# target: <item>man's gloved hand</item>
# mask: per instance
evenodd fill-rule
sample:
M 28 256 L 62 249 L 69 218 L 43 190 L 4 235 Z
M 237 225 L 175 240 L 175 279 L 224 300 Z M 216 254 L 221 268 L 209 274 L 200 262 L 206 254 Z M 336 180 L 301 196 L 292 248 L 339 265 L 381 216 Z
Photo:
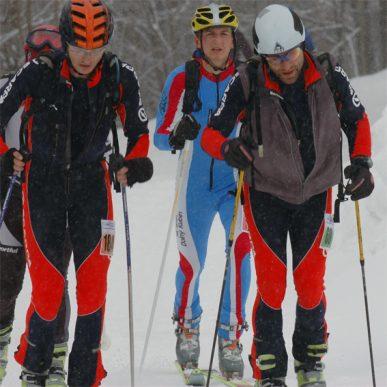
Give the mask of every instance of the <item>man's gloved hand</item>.
M 124 166 L 127 170 L 125 174 L 126 174 L 126 184 L 129 186 L 133 186 L 136 182 L 141 183 L 150 180 L 153 174 L 153 164 L 151 160 L 147 157 L 137 158 L 126 160 L 124 160 Z
M 4 177 L 13 175 L 15 173 L 19 173 L 23 171 L 26 163 L 30 158 L 30 155 L 28 151 L 24 150 L 19 151 L 15 148 L 11 148 L 0 158 L 1 164 L 1 170 Z
M 200 130 L 200 126 L 195 119 L 195 118 L 188 114 L 184 114 L 184 115 L 175 129 L 171 133 L 169 137 L 169 143 L 171 147 L 175 150 L 180 150 L 184 148 L 185 140 L 194 140 L 197 136 Z
M 239 138 L 235 138 L 225 142 L 222 146 L 221 152 L 225 160 L 229 165 L 233 167 L 241 170 L 245 170 L 253 161 L 253 157 L 250 152 L 249 148 Z
M 345 191 L 346 194 L 351 196 L 351 200 L 355 201 L 369 196 L 372 192 L 374 188 L 374 181 L 373 176 L 369 170 L 372 165 L 371 159 L 362 157 L 360 158 L 356 158 L 352 160 L 351 165 L 347 166 L 344 170 L 344 175 L 346 179 L 350 179 L 352 181 L 347 184 Z

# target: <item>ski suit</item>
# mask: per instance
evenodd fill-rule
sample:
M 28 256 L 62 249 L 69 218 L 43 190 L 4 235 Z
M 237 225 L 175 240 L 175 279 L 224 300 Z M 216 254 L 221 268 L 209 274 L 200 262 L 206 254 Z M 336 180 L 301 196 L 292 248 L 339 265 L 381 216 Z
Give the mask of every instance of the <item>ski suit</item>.
M 202 130 L 207 124 L 210 116 L 216 109 L 228 82 L 236 69 L 233 64 L 218 75 L 210 74 L 201 64 L 198 96 L 202 104 L 201 110 L 191 114 L 202 127 L 198 136 L 193 142 L 186 142 L 187 155 L 183 149 L 179 157 L 182 185 L 179 195 L 176 217 L 176 232 L 180 263 L 176 275 L 176 293 L 174 307 L 174 315 L 180 326 L 192 329 L 198 329 L 202 312 L 199 296 L 199 287 L 200 275 L 204 267 L 206 257 L 209 234 L 215 215 L 219 214 L 225 233 L 226 241 L 228 240 L 233 211 L 236 188 L 236 181 L 233 170 L 224 161 L 216 160 L 204 152 L 200 145 Z M 226 279 L 226 288 L 221 314 L 219 335 L 224 338 L 235 339 L 240 337 L 245 320 L 245 305 L 250 283 L 250 243 L 248 233 L 244 230 L 242 211 L 239 211 L 234 242 L 231 251 L 231 260 Z M 157 115 L 157 121 L 154 142 L 157 148 L 166 151 L 172 150 L 167 139 L 182 115 L 182 103 L 185 91 L 185 65 L 176 68 L 169 76 L 163 90 Z M 231 133 L 232 137 L 236 132 L 236 127 Z
M 5 218 L 0 230 L 0 330 L 12 325 L 14 318 L 16 300 L 22 288 L 26 264 L 25 253 L 23 243 L 22 212 L 21 187 L 17 183 L 13 191 Z M 24 110 L 23 104 L 11 118 L 5 130 L 5 144 L 0 137 L 0 154 L 5 152 L 9 148 L 19 149 L 19 130 L 21 126 L 21 117 Z M 66 287 L 60 311 L 54 339 L 55 344 L 63 343 L 68 341 L 68 326 L 70 314 L 70 306 L 68 294 Z M 0 168 L 0 182 L 1 203 L 3 203 L 7 191 L 9 178 Z M 64 252 L 64 258 L 65 262 L 69 261 L 71 254 L 71 248 L 68 240 Z M 0 90 L 9 81 L 11 76 L 0 79 Z
M 66 228 L 70 236 L 76 272 L 78 312 L 73 345 L 69 358 L 68 385 L 73 386 L 97 386 L 106 374 L 102 362 L 100 347 L 107 287 L 107 274 L 113 247 L 107 243 L 106 227 L 113 228 L 113 213 L 109 174 L 104 155 L 106 151 L 106 143 L 116 115 L 120 116 L 128 142 L 126 158 L 146 156 L 149 148 L 149 139 L 146 114 L 142 106 L 137 78 L 133 68 L 127 64 L 119 61 L 119 76 L 114 73 L 115 79 L 120 79 L 118 104 L 114 107 L 109 97 L 113 94 L 108 85 L 113 76 L 106 55 L 88 79 L 75 78 L 71 76 L 69 63 L 65 57 L 53 61 L 53 70 L 45 61 L 35 59 L 27 63 L 20 69 L 0 94 L 0 133 L 27 95 L 26 110 L 31 113 L 28 120 L 26 142 L 32 158 L 26 165 L 23 189 L 24 230 L 27 261 L 32 283 L 32 298 L 26 319 L 26 328 L 14 358 L 31 372 L 44 373 L 49 369 L 53 348 L 53 333 L 63 294 L 65 267 L 63 259 L 63 250 Z
M 263 158 L 254 145 L 251 149 L 255 161 L 246 169 L 244 190 L 245 198 L 244 208 L 255 255 L 255 263 L 258 288 L 253 313 L 254 340 L 252 345 L 251 362 L 255 378 L 285 377 L 287 372 L 287 355 L 282 330 L 282 314 L 281 307 L 286 290 L 287 257 L 286 252 L 287 238 L 289 234 L 293 257 L 293 278 L 298 297 L 295 328 L 293 336 L 293 357 L 303 363 L 318 361 L 327 350 L 327 326 L 325 320 L 326 301 L 324 290 L 324 280 L 327 250 L 321 243 L 326 231 L 332 224 L 331 188 L 340 181 L 340 155 L 341 127 L 348 137 L 351 158 L 371 156 L 370 130 L 368 118 L 344 71 L 339 64 L 333 63 L 333 76 L 339 102 L 336 106 L 323 69 L 315 58 L 304 51 L 305 66 L 299 78 L 293 85 L 285 85 L 278 80 L 265 62 L 258 65 L 257 75 L 260 105 L 260 123 L 263 145 Z M 213 116 L 202 137 L 202 146 L 214 157 L 222 158 L 221 146 L 232 131 L 232 124 L 247 105 L 241 78 L 238 71 L 223 98 L 221 107 Z M 257 143 L 257 128 L 254 123 L 251 129 L 241 130 L 241 136 L 250 146 Z M 266 359 L 263 355 L 272 355 L 269 367 L 260 361 Z

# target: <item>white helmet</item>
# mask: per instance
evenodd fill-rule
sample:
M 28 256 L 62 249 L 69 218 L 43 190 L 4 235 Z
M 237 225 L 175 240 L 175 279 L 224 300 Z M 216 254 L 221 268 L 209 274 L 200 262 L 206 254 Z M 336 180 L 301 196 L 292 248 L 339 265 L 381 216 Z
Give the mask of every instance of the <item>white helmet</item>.
M 288 51 L 304 42 L 305 38 L 305 29 L 301 20 L 297 14 L 286 6 L 278 5 L 271 5 L 264 8 L 257 16 L 253 29 L 253 39 L 255 52 L 259 54 L 277 54 Z

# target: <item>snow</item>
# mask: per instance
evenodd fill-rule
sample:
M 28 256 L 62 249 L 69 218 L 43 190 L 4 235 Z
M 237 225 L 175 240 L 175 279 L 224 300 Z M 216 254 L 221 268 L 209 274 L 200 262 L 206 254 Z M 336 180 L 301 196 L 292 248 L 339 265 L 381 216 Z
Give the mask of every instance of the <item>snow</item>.
M 148 183 L 136 186 L 128 192 L 132 250 L 134 293 L 136 386 L 181 386 L 182 382 L 173 365 L 175 340 L 171 318 L 174 289 L 174 278 L 178 257 L 173 234 L 171 239 L 163 281 L 159 296 L 159 303 L 143 374 L 139 378 L 138 369 L 170 215 L 174 194 L 174 176 L 176 168 L 176 157 L 166 152 L 159 152 L 152 147 L 150 155 L 155 165 L 154 178 Z M 336 226 L 334 246 L 328 258 L 326 282 L 328 304 L 327 317 L 330 332 L 329 353 L 326 357 L 326 376 L 328 385 L 338 387 L 366 387 L 372 385 L 361 275 L 358 253 L 354 207 L 352 202 L 346 202 L 342 207 L 340 224 Z M 386 195 L 387 189 L 387 88 L 386 84 L 387 70 L 376 74 L 356 79 L 352 83 L 369 111 L 372 122 L 374 159 L 375 165 L 372 171 L 376 182 L 375 193 L 369 198 L 360 202 L 362 220 L 366 275 L 376 373 L 378 386 L 387 386 L 387 259 L 386 255 L 387 207 Z M 121 197 L 115 194 L 115 206 L 117 235 L 115 253 L 112 259 L 109 277 L 103 356 L 108 375 L 102 386 L 129 386 L 129 349 L 126 259 Z M 211 345 L 224 266 L 224 234 L 219 219 L 216 219 L 211 233 L 206 266 L 201 279 L 201 298 L 204 311 L 201 328 L 201 352 L 200 366 L 208 367 Z M 292 279 L 289 275 L 287 295 L 283 306 L 284 314 L 284 332 L 289 354 L 292 334 L 296 298 Z M 25 315 L 31 289 L 27 275 L 24 288 L 18 300 L 15 324 L 10 352 L 14 352 L 24 325 Z M 2 386 L 9 387 L 17 386 L 20 368 L 11 357 L 6 378 Z M 251 328 L 243 337 L 246 376 L 251 378 L 251 370 L 247 358 L 251 346 L 252 334 Z M 74 270 L 70 269 L 69 277 L 73 306 L 71 326 L 73 332 L 76 307 L 74 300 Z M 253 274 L 247 307 L 249 322 L 256 289 Z M 291 356 L 289 356 L 288 386 L 297 386 Z

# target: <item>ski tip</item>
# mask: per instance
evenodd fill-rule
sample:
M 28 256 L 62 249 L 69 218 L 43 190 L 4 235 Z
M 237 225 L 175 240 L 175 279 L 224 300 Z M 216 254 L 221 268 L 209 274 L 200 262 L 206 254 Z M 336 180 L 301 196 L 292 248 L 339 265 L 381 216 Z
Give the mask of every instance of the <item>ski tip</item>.
M 176 359 L 175 364 L 179 372 L 183 378 L 185 385 L 196 386 L 203 386 L 206 384 L 206 380 L 205 376 L 202 371 L 198 368 L 183 368 L 180 363 L 179 363 Z

